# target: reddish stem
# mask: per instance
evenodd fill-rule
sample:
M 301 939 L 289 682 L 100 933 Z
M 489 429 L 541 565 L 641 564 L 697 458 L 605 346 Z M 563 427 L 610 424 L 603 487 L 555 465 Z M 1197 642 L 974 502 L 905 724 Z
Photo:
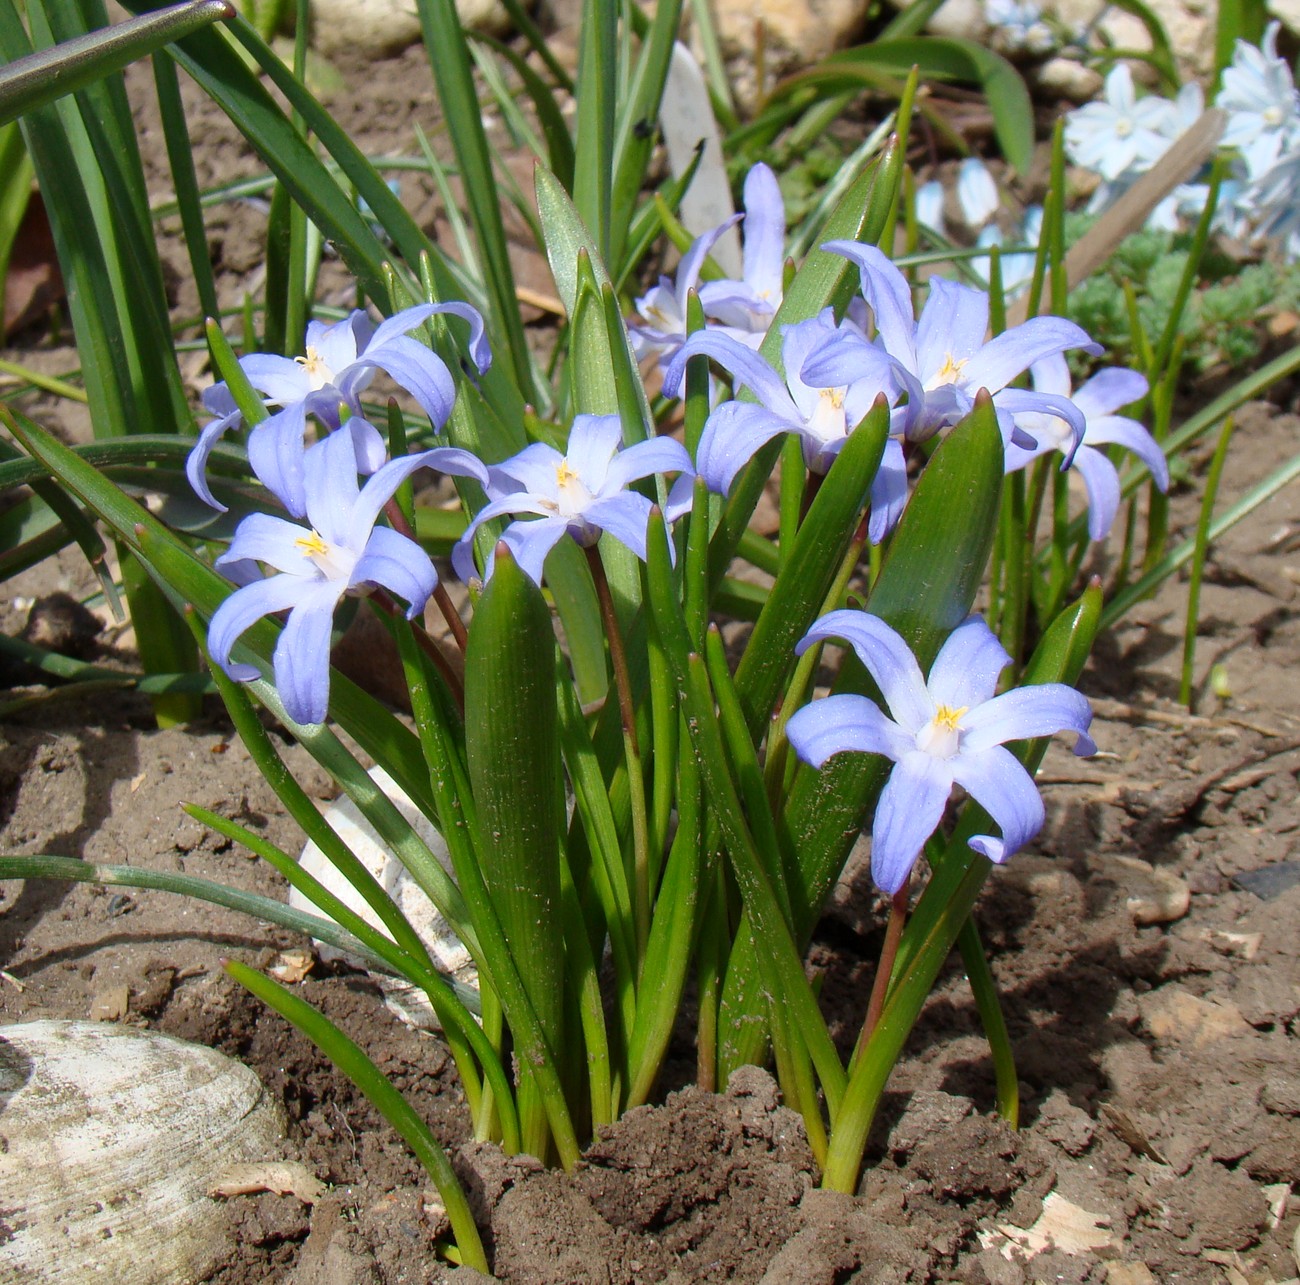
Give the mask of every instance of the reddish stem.
M 892 897 L 890 914 L 866 1016 L 855 1055 L 855 1060 L 863 1055 L 882 1012 L 898 949 L 907 916 L 910 882 L 910 876 Z

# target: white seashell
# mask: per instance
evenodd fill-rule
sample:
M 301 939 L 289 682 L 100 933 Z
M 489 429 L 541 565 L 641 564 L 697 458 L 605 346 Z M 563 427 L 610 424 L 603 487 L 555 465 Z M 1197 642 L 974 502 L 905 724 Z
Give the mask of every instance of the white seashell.
M 120 1285 L 187 1285 L 212 1271 L 227 1249 L 227 1216 L 207 1190 L 229 1164 L 279 1157 L 284 1133 L 282 1113 L 250 1069 L 216 1051 L 159 1034 L 103 1022 L 38 1021 L 0 1028 L 0 1285 L 39 1281 L 47 1285 L 80 1285 L 92 1279 Z
M 468 987 L 478 987 L 478 973 L 469 952 L 427 896 L 347 795 L 343 795 L 326 809 L 324 818 L 394 901 L 428 949 L 437 968 Z M 448 847 L 438 831 L 384 769 L 376 766 L 369 773 L 450 875 L 452 870 Z M 386 933 L 373 911 L 330 862 L 316 844 L 309 841 L 301 855 L 299 864 L 360 916 Z M 439 1028 L 424 992 L 396 978 L 375 974 L 388 1005 L 404 1022 L 427 1029 Z M 315 942 L 320 957 L 326 960 L 344 958 L 356 967 L 363 967 L 362 962 L 327 944 Z M 322 912 L 295 889 L 289 891 L 289 905 L 318 915 Z

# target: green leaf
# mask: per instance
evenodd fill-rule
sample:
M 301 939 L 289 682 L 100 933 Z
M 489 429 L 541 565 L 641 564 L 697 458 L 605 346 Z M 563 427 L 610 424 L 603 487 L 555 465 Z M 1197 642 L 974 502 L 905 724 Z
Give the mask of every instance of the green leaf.
M 448 1158 L 420 1116 L 360 1048 L 311 1005 L 277 983 L 237 961 L 228 961 L 224 967 L 231 976 L 299 1029 L 362 1091 L 409 1145 L 434 1182 L 449 1217 L 463 1263 L 485 1274 L 490 1270 L 470 1207 Z
M 823 482 L 783 564 L 737 668 L 735 681 L 751 737 L 760 742 L 783 679 L 795 662 L 794 649 L 824 603 L 868 503 L 870 488 L 879 465 L 889 428 L 889 407 L 882 397 L 844 445 Z
M 225 0 L 190 0 L 62 43 L 16 59 L 0 70 L 0 124 L 83 88 L 126 67 L 130 63 L 217 20 L 233 18 L 236 10 Z
M 564 1051 L 564 950 L 555 926 L 560 912 L 560 846 L 564 811 L 560 745 L 555 687 L 555 642 L 549 612 L 540 590 L 520 568 L 504 543 L 497 547 L 494 570 L 474 613 L 465 660 L 465 718 L 468 767 L 476 808 L 476 848 L 482 855 L 482 874 L 500 916 L 511 954 L 541 1026 L 552 1064 L 558 1071 Z M 527 1096 L 538 1084 L 530 1073 L 521 1082 L 520 1114 L 525 1148 L 545 1159 L 550 1138 L 541 1101 Z
M 453 146 L 486 278 L 486 286 L 491 302 L 496 341 L 504 349 L 502 365 L 510 371 L 521 396 L 536 404 L 533 374 L 516 297 L 499 197 L 472 68 L 472 61 L 454 0 L 417 0 L 417 8 L 447 130 Z
M 829 94 L 852 88 L 874 88 L 882 71 L 904 76 L 914 65 L 919 68 L 922 79 L 944 79 L 977 84 L 983 92 L 993 115 L 995 132 L 1006 160 L 1023 176 L 1032 162 L 1034 139 L 1034 118 L 1032 100 L 1022 77 L 1009 61 L 976 41 L 954 37 L 910 36 L 834 52 L 814 67 L 786 79 L 773 94 L 773 100 L 810 86 Z
M 604 0 L 584 0 L 579 38 L 578 73 L 575 89 L 576 115 L 573 203 L 585 225 L 596 237 L 596 256 L 604 263 L 610 263 L 611 227 L 611 199 L 613 183 L 615 108 L 617 90 L 619 6 Z

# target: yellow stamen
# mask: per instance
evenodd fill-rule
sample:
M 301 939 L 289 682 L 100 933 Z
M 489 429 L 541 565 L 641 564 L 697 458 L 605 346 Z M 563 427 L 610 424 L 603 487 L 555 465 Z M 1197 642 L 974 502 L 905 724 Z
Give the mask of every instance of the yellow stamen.
M 940 385 L 954 383 L 959 379 L 961 370 L 967 363 L 967 359 L 954 360 L 952 354 L 947 354 L 943 364 L 934 377 L 934 385 Z
M 949 732 L 958 732 L 961 717 L 969 710 L 970 706 L 956 707 L 941 705 L 937 708 L 933 721 L 936 728 Z
M 294 542 L 295 546 L 301 549 L 304 555 L 309 558 L 320 557 L 327 557 L 330 552 L 330 545 L 313 529 L 308 535 L 297 538 Z
M 321 364 L 321 359 L 318 352 L 314 346 L 308 346 L 305 355 L 294 358 L 297 363 L 303 365 L 309 374 L 316 374 Z
M 578 475 L 569 465 L 566 459 L 562 459 L 556 470 L 557 485 L 563 489 L 578 480 Z

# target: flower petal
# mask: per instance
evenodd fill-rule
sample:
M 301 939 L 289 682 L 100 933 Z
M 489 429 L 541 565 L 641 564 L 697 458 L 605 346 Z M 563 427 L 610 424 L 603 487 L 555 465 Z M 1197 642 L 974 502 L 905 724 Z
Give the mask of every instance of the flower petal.
M 1149 390 L 1149 384 L 1145 376 L 1136 371 L 1119 367 L 1110 367 L 1097 372 L 1073 394 L 1073 399 L 1088 418 L 1108 415 L 1145 397 Z M 1053 388 L 1042 391 L 1063 391 Z
M 625 491 L 594 501 L 584 512 L 584 519 L 594 526 L 598 527 L 627 547 L 642 560 L 646 560 L 646 537 L 652 502 L 638 492 Z
M 1088 530 L 1090 540 L 1095 542 L 1105 539 L 1111 529 L 1121 501 L 1121 493 L 1118 474 L 1114 466 L 1104 453 L 1085 445 L 1076 450 L 1072 463 L 1083 479 L 1088 497 Z
M 895 720 L 910 735 L 915 735 L 934 715 L 934 707 L 915 657 L 900 635 L 882 620 L 868 612 L 852 609 L 840 609 L 827 614 L 815 622 L 795 649 L 800 656 L 808 646 L 817 641 L 840 639 L 850 644 L 877 683 Z
M 1081 411 L 1071 399 L 1053 394 L 1016 388 L 1005 388 L 994 393 L 993 404 L 999 415 L 999 422 L 1006 432 L 1003 418 L 1009 418 L 1014 426 L 1018 426 L 1021 417 L 1047 415 L 1063 421 L 1070 431 L 1070 436 L 1062 441 L 1061 448 L 1066 456 L 1067 467 L 1086 431 L 1086 421 Z M 1010 442 L 1030 450 L 1037 440 L 1033 438 L 1034 423 L 1031 419 L 1027 436 L 1020 442 L 1016 441 L 1017 433 L 1013 431 Z
M 351 509 L 347 538 L 351 548 L 361 548 L 380 513 L 399 486 L 419 469 L 429 468 L 446 475 L 468 477 L 487 487 L 488 471 L 478 458 L 467 450 L 451 447 L 439 447 L 391 460 L 368 479 Z
M 314 349 L 322 363 L 336 375 L 341 375 L 357 358 L 373 337 L 374 326 L 363 309 L 354 309 L 346 318 L 336 323 L 328 324 L 317 321 L 309 323 L 304 343 L 305 348 Z
M 212 451 L 222 435 L 243 418 L 237 409 L 232 412 L 210 422 L 203 427 L 194 446 L 187 456 L 185 466 L 186 477 L 199 498 L 212 507 L 223 512 L 227 511 L 227 506 L 222 505 L 212 494 L 206 479 L 206 465 Z
M 490 494 L 494 497 L 516 491 L 556 498 L 558 491 L 557 472 L 566 457 L 547 443 L 538 442 L 531 444 L 501 463 L 489 466 Z
M 349 432 L 338 430 L 309 448 L 302 457 L 306 516 L 311 525 L 328 543 L 346 546 L 357 553 L 365 539 L 353 542 L 351 538 L 351 516 L 360 492 L 357 476 L 355 452 Z
M 825 242 L 820 249 L 847 257 L 860 267 L 862 292 L 872 310 L 875 326 L 887 352 L 900 361 L 912 372 L 917 372 L 916 326 L 910 288 L 905 277 L 886 255 L 875 246 L 847 240 Z
M 705 331 L 694 333 L 674 356 L 664 376 L 664 391 L 667 396 L 677 397 L 687 362 L 693 355 L 706 354 L 727 370 L 736 384 L 748 387 L 769 410 L 786 418 L 793 424 L 800 422 L 797 409 L 782 378 L 765 359 L 730 335 L 717 331 Z
M 293 576 L 277 575 L 253 582 L 234 591 L 218 606 L 211 619 L 208 632 L 208 650 L 212 659 L 234 678 L 245 680 L 261 672 L 252 666 L 230 663 L 230 654 L 238 638 L 259 620 L 266 616 L 294 606 L 302 597 L 307 586 L 303 579 Z
M 549 517 L 534 521 L 518 521 L 510 525 L 502 535 L 502 539 L 507 543 L 519 566 L 537 585 L 541 586 L 545 560 L 550 551 L 567 534 L 568 520 L 561 517 Z M 485 579 L 491 577 L 491 563 L 486 570 Z
M 241 521 L 227 550 L 213 564 L 224 572 L 229 565 L 249 560 L 263 563 L 299 580 L 319 578 L 321 574 L 307 557 L 300 543 L 310 532 L 301 525 L 266 513 L 251 513 Z
M 601 490 L 606 493 L 624 490 L 631 482 L 659 473 L 679 472 L 694 473 L 689 454 L 682 443 L 670 437 L 656 437 L 633 445 L 617 453 L 610 463 Z
M 683 256 L 678 266 L 673 287 L 673 294 L 683 317 L 685 314 L 686 298 L 689 291 L 697 287 L 701 270 L 715 243 L 745 216 L 737 212 L 717 226 L 696 238 Z
M 370 368 L 381 368 L 401 387 L 411 394 L 432 423 L 435 431 L 440 431 L 451 414 L 456 395 L 455 384 L 445 364 L 437 354 L 412 338 L 399 335 L 352 364 L 345 375 L 340 377 L 339 385 L 347 400 L 351 400 L 354 387 L 360 375 Z
M 374 350 L 384 346 L 399 335 L 406 334 L 434 314 L 444 314 L 459 317 L 470 325 L 469 356 L 481 374 L 490 367 L 492 358 L 485 331 L 484 321 L 478 310 L 468 303 L 455 302 L 417 305 L 402 311 L 381 323 L 370 340 L 365 355 L 376 356 Z
M 928 688 L 934 703 L 954 709 L 970 709 L 989 701 L 996 691 L 999 676 L 1012 659 L 982 617 L 973 614 L 952 632 L 939 651 L 929 673 Z
M 298 724 L 318 724 L 324 722 L 328 712 L 330 635 L 332 631 L 334 611 L 342 594 L 343 586 L 336 582 L 326 582 L 304 594 L 292 610 L 273 653 L 273 668 L 275 685 L 289 718 Z
M 775 174 L 766 164 L 760 162 L 751 167 L 746 177 L 743 194 L 745 213 L 743 228 L 743 275 L 745 282 L 761 296 L 766 295 L 775 306 L 782 296 L 785 249 L 785 212 L 783 200 Z
M 975 353 L 961 373 L 963 385 L 969 388 L 986 388 L 991 394 L 999 391 L 1036 362 L 1050 355 L 1077 348 L 1098 356 L 1103 350 L 1077 324 L 1055 316 L 1043 316 L 1030 319 L 996 336 Z
M 733 401 L 721 403 L 709 416 L 697 448 L 696 470 L 711 491 L 726 496 L 737 474 L 766 442 L 794 427 L 784 418 L 775 414 L 762 405 Z
M 1093 714 L 1084 695 L 1063 683 L 1050 683 L 1025 686 L 1008 691 L 974 708 L 962 720 L 961 749 L 963 753 L 976 753 L 1007 741 L 1047 736 L 1063 730 L 1073 730 L 1079 734 L 1073 751 L 1080 756 L 1092 754 L 1096 748 L 1087 732 Z
M 391 528 L 377 527 L 371 532 L 361 557 L 357 561 L 348 585 L 349 590 L 358 590 L 368 585 L 378 586 L 391 591 L 408 603 L 407 619 L 414 619 L 422 610 L 429 597 L 437 586 L 438 576 L 428 556 L 418 544 Z
M 307 509 L 304 487 L 305 411 L 301 402 L 287 407 L 251 429 L 247 441 L 247 449 L 250 465 L 259 479 L 285 506 L 293 516 L 302 517 Z
M 571 469 L 593 494 L 602 489 L 612 462 L 623 441 L 623 430 L 620 417 L 616 414 L 601 415 L 579 414 L 574 418 L 565 450 L 564 457 Z
M 353 414 L 339 430 L 351 436 L 353 444 L 357 471 L 368 475 L 377 471 L 387 459 L 388 443 L 377 429 L 361 416 Z
M 787 722 L 786 735 L 799 757 L 816 768 L 821 768 L 830 757 L 841 752 L 862 752 L 880 754 L 897 761 L 916 748 L 911 739 L 868 698 L 856 695 L 840 694 L 816 700 L 796 711 Z
M 953 775 L 948 761 L 913 749 L 900 760 L 891 773 L 877 803 L 872 832 L 872 876 L 878 887 L 890 896 L 896 893 L 906 881 L 926 841 L 939 825 L 952 789 Z
M 963 362 L 968 363 L 961 371 L 960 384 L 967 385 L 966 372 L 973 356 L 981 350 L 988 327 L 989 303 L 988 292 L 934 276 L 929 283 L 929 293 L 916 328 L 917 372 L 924 385 L 928 383 L 947 366 Z
M 271 404 L 285 407 L 306 397 L 311 390 L 311 382 L 304 365 L 291 359 L 271 354 L 249 354 L 239 360 L 239 364 L 252 387 L 265 395 Z
M 1160 445 L 1143 425 L 1132 419 L 1123 416 L 1106 415 L 1089 420 L 1085 440 L 1090 445 L 1119 444 L 1136 454 L 1147 467 L 1160 490 L 1167 490 L 1169 483 L 1168 463 Z
M 1016 756 L 1001 746 L 994 746 L 979 753 L 959 753 L 950 762 L 953 777 L 993 819 L 1001 831 L 1001 837 L 982 835 L 972 837 L 969 842 L 970 847 L 995 862 L 1002 862 L 1030 841 L 1041 829 L 1044 819 L 1044 808 L 1036 785 Z
M 901 444 L 895 437 L 889 437 L 886 442 L 880 465 L 872 482 L 870 492 L 871 507 L 868 528 L 868 536 L 872 544 L 879 544 L 897 524 L 906 505 L 908 494 L 907 468 Z

